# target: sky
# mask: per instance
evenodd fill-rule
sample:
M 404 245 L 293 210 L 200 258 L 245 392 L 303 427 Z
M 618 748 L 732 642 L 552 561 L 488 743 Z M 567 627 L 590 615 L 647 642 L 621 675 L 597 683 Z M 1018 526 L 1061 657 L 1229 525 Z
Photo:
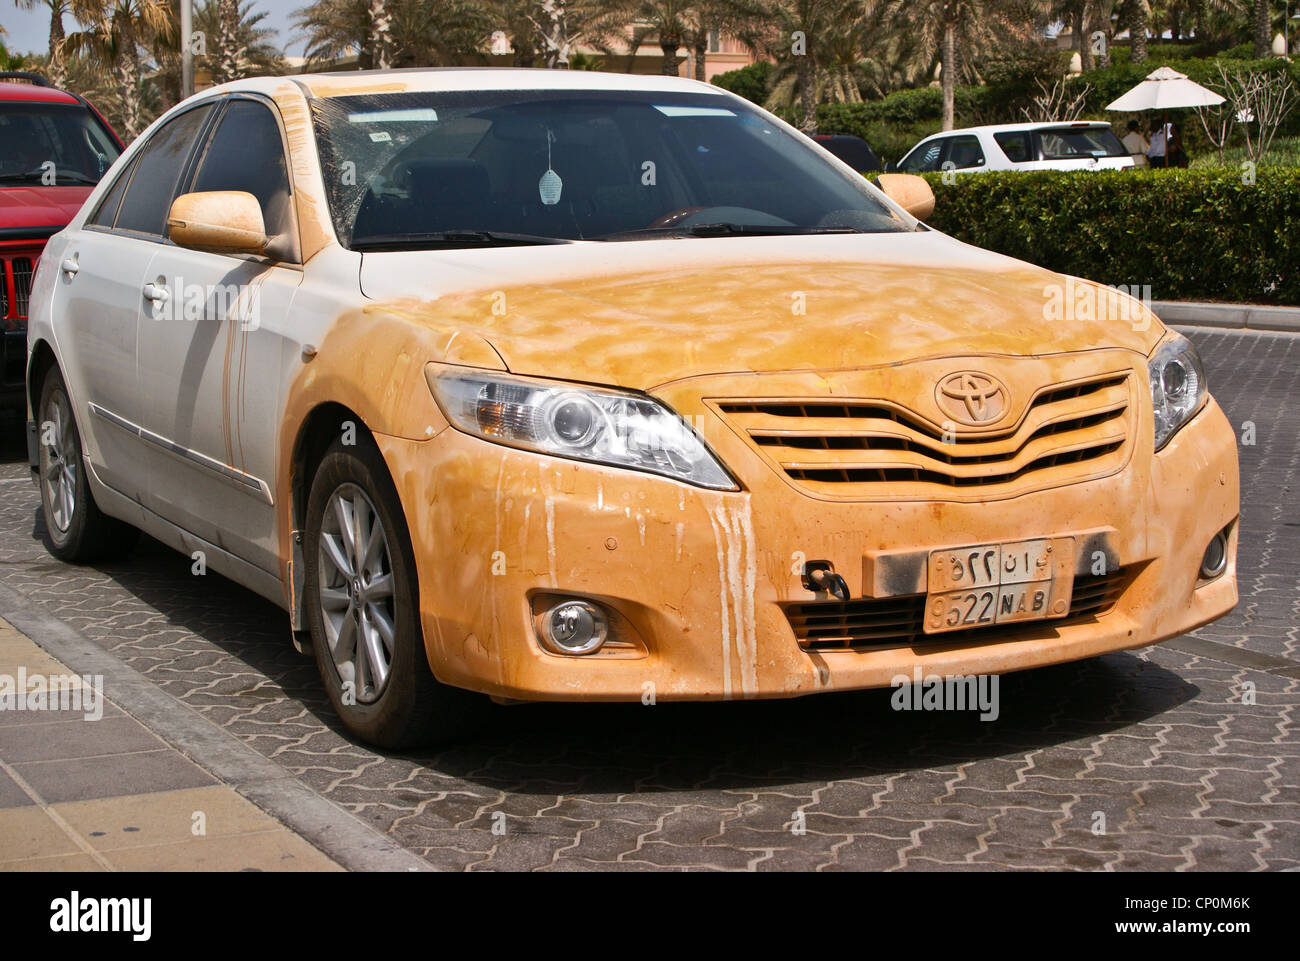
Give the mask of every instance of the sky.
M 20 9 L 10 0 L 0 0 L 0 23 L 7 33 L 0 39 L 12 53 L 46 52 L 48 46 L 49 10 L 42 4 L 30 11 Z M 303 55 L 301 39 L 295 40 L 291 23 L 293 11 L 306 5 L 309 0 L 254 0 L 253 7 L 254 11 L 265 11 L 268 15 L 264 23 L 278 32 L 280 45 L 288 55 Z M 64 15 L 65 30 L 70 32 L 77 28 L 70 15 Z

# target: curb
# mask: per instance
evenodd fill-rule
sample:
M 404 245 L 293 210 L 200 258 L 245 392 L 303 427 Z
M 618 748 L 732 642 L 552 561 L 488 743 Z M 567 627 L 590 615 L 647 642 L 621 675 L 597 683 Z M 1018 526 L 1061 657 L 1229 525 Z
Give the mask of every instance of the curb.
M 1246 330 L 1300 333 L 1300 308 L 1191 302 L 1171 302 L 1155 301 L 1150 304 L 1151 309 L 1163 323 L 1170 324 Z
M 354 871 L 432 871 L 434 866 L 304 785 L 288 771 L 156 687 L 151 681 L 9 586 L 0 584 L 0 615 L 35 644 L 78 674 L 101 674 L 115 704 L 177 750 L 345 868 Z

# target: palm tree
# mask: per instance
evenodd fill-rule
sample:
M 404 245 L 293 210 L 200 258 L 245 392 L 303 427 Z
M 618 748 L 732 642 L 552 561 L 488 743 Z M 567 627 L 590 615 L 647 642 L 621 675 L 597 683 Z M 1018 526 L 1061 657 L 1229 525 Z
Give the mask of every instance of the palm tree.
M 68 0 L 15 0 L 17 7 L 26 10 L 32 10 L 41 5 L 48 7 L 50 12 L 48 60 L 46 70 L 50 80 L 56 86 L 61 88 L 65 86 L 67 77 L 64 59 L 64 47 L 65 33 L 63 25 L 63 16 L 69 9 Z
M 1151 9 L 1149 0 L 1127 0 L 1122 18 L 1130 33 L 1131 61 L 1136 64 L 1145 62 L 1148 58 L 1147 43 L 1147 34 L 1151 18 Z
M 1034 42 L 1050 16 L 1050 3 L 1035 0 L 882 0 L 892 9 L 895 28 L 913 34 L 913 54 L 922 64 L 933 65 L 936 59 L 942 64 L 941 81 L 943 108 L 943 130 L 953 130 L 957 76 L 964 66 L 969 71 L 980 54 L 1000 48 L 1012 48 Z
M 74 18 L 85 27 L 67 38 L 67 47 L 77 53 L 84 54 L 111 71 L 114 83 L 121 100 L 121 130 L 129 142 L 143 130 L 141 91 L 144 78 L 144 60 L 141 47 L 176 31 L 166 0 L 72 0 L 71 7 Z
M 475 53 L 485 44 L 493 29 L 486 10 L 477 0 L 315 0 L 310 5 L 294 12 L 295 25 L 306 34 L 308 60 L 327 61 L 358 53 L 361 67 L 426 66 L 447 62 L 460 55 Z
M 1084 71 L 1091 71 L 1095 65 L 1090 34 L 1096 13 L 1094 0 L 1053 0 L 1051 14 L 1054 19 L 1058 19 L 1068 24 L 1071 30 L 1071 47 L 1080 54 L 1081 66 Z
M 235 19 L 234 26 L 221 24 L 222 17 L 231 15 L 225 8 L 225 0 L 199 0 L 194 12 L 194 33 L 216 41 L 196 54 L 195 70 L 209 70 L 217 83 L 254 75 L 277 75 L 285 72 L 285 62 L 278 46 L 277 32 L 264 24 L 268 12 L 253 10 L 254 0 L 238 0 L 233 4 Z M 169 34 L 156 37 L 149 48 L 156 67 L 152 80 L 158 91 L 160 109 L 166 109 L 181 100 L 181 39 L 177 30 Z M 168 0 L 173 22 L 179 22 L 179 0 Z
M 240 12 L 238 0 L 215 0 L 217 22 L 214 79 L 218 84 L 238 79 L 245 75 L 244 49 L 239 36 Z
M 1253 8 L 1254 20 L 1253 26 L 1254 44 L 1254 55 L 1256 59 L 1263 59 L 1268 57 L 1271 51 L 1272 16 L 1270 0 L 1254 0 Z
M 696 0 L 615 0 L 607 6 L 607 13 L 613 24 L 633 24 L 631 47 L 633 53 L 650 37 L 654 37 L 662 53 L 661 74 L 668 76 L 677 76 L 682 59 L 677 51 L 696 37 L 699 18 Z

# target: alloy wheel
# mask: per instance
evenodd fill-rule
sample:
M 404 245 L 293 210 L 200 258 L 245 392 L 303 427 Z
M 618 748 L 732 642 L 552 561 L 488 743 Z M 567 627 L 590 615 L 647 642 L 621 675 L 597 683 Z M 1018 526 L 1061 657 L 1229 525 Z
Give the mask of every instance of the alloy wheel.
M 327 642 L 333 662 L 345 687 L 350 682 L 357 702 L 372 703 L 380 698 L 389 680 L 394 654 L 396 617 L 393 573 L 389 544 L 380 517 L 368 496 L 358 486 L 348 483 L 336 488 L 327 502 L 322 520 L 318 552 L 318 598 Z
M 71 526 L 76 507 L 77 474 L 79 467 L 78 447 L 74 432 L 74 424 L 67 396 L 61 389 L 56 388 L 49 393 L 41 424 L 40 473 L 51 520 L 60 534 L 67 532 Z

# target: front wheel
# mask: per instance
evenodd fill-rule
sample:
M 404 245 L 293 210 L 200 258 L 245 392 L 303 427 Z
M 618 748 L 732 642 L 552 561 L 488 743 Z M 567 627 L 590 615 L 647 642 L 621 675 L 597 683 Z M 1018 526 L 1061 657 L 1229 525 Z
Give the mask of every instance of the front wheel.
M 397 495 L 378 450 L 366 442 L 346 446 L 338 441 L 328 450 L 313 479 L 307 506 L 304 551 L 306 612 L 318 668 L 333 706 L 346 728 L 359 738 L 386 748 L 410 748 L 436 740 L 448 740 L 464 732 L 476 716 L 483 698 L 438 683 L 429 669 L 420 628 L 418 586 L 413 554 Z

